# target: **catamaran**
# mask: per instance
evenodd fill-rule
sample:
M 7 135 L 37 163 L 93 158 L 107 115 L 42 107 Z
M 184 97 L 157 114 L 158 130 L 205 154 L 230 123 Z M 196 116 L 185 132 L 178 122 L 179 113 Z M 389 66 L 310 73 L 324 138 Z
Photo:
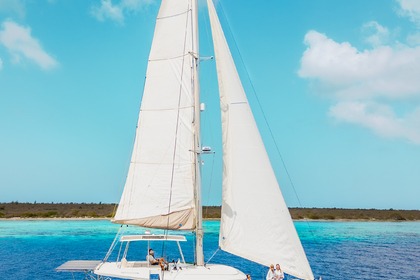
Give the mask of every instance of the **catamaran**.
M 225 265 L 205 263 L 203 251 L 203 234 L 200 167 L 202 154 L 210 152 L 208 147 L 202 147 L 200 136 L 200 98 L 198 74 L 200 62 L 198 39 L 198 0 L 162 0 L 156 23 L 155 30 L 147 67 L 146 79 L 130 166 L 121 199 L 113 219 L 113 223 L 165 230 L 160 234 L 130 234 L 118 233 L 106 257 L 101 261 L 70 261 L 59 267 L 58 271 L 90 271 L 93 278 L 100 279 L 120 278 L 124 279 L 211 280 L 244 280 L 247 276 L 236 268 Z M 212 0 L 207 0 L 207 4 L 211 26 L 219 88 L 222 128 L 223 162 L 222 208 L 220 226 L 219 245 L 222 250 L 263 265 L 268 266 L 272 263 L 280 263 L 285 273 L 301 279 L 315 279 L 281 192 L 254 118 Z M 141 260 L 129 259 L 129 248 L 140 242 L 146 242 L 149 250 L 151 242 L 163 242 L 176 244 L 179 250 L 178 260 L 168 264 L 167 268 L 152 265 L 146 260 L 147 250 L 143 251 Z M 185 262 L 180 243 L 186 241 L 185 234 L 169 235 L 168 231 L 195 231 L 194 263 Z M 113 250 L 119 247 L 115 244 L 121 244 L 116 260 L 109 260 Z

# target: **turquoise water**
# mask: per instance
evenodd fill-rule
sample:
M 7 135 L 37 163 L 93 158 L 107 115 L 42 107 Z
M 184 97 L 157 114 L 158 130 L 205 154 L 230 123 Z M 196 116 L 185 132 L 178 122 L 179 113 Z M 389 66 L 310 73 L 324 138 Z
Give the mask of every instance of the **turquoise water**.
M 322 276 L 324 280 L 329 279 L 420 279 L 420 222 L 296 222 L 295 224 L 315 275 Z M 107 221 L 17 221 L 1 220 L 0 225 L 0 279 L 73 279 L 72 275 L 67 273 L 57 273 L 54 269 L 65 261 L 75 259 L 86 259 L 99 260 L 104 257 L 119 227 Z M 220 251 L 212 259 L 212 263 L 222 263 L 234 266 L 252 275 L 254 279 L 265 279 L 266 268 L 257 264 L 247 261 L 224 252 Z M 219 221 L 206 221 L 204 225 L 206 234 L 204 242 L 206 259 L 210 258 L 217 249 Z M 191 261 L 193 257 L 192 245 L 193 239 L 192 233 L 186 233 L 188 242 L 182 246 L 187 261 Z M 161 255 L 160 248 L 156 248 L 157 254 Z M 128 229 L 134 232 L 138 229 Z

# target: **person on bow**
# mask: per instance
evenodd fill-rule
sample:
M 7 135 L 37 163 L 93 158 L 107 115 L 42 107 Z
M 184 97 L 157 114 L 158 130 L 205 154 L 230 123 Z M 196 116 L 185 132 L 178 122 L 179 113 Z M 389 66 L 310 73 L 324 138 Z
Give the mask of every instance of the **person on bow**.
M 284 274 L 279 264 L 276 264 L 275 273 L 276 280 L 283 280 L 284 278 Z
M 275 269 L 274 271 L 274 266 L 275 265 L 271 264 L 266 277 L 266 280 L 276 280 Z

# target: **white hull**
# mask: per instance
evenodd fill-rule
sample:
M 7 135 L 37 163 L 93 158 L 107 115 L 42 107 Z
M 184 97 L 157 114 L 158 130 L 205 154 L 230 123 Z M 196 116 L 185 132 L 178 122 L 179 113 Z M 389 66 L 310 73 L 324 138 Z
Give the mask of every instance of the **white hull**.
M 94 271 L 96 275 L 108 277 L 115 277 L 125 279 L 129 279 L 148 280 L 152 279 L 169 280 L 242 280 L 246 279 L 246 275 L 235 268 L 223 265 L 216 265 L 216 264 L 204 266 L 196 266 L 188 264 L 182 264 L 180 269 L 175 270 L 171 266 L 168 271 L 163 271 L 157 266 L 148 266 L 143 262 L 129 262 L 125 265 L 121 265 L 121 262 L 106 262 L 99 265 Z

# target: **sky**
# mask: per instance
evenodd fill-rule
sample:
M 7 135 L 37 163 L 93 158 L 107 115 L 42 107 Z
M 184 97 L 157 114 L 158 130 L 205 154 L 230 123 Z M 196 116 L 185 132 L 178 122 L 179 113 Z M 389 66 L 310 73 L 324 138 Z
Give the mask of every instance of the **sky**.
M 420 0 L 266 0 L 218 0 L 218 11 L 263 138 L 287 204 L 293 207 L 311 207 L 420 209 Z M 153 0 L 38 0 L 0 0 L 0 202 L 119 202 L 129 164 L 156 15 L 161 1 Z M 204 157 L 203 176 L 203 204 L 208 205 L 221 205 L 221 169 L 220 117 L 213 60 L 200 63 L 201 97 L 207 108 L 202 117 L 203 144 L 212 146 L 216 155 Z M 200 56 L 213 56 L 206 10 L 200 7 Z

